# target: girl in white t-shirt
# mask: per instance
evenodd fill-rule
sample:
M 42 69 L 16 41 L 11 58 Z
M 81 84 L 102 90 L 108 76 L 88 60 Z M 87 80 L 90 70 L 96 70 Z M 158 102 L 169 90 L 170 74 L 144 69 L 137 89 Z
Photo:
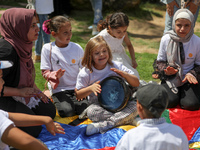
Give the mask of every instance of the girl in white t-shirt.
M 79 44 L 70 41 L 72 34 L 72 29 L 70 21 L 65 17 L 61 16 L 57 16 L 45 22 L 43 28 L 46 33 L 50 33 L 55 39 L 55 41 L 51 43 L 45 44 L 42 49 L 41 58 L 41 64 L 40 68 L 42 72 L 43 77 L 48 81 L 50 90 L 52 94 L 52 98 L 60 116 L 63 117 L 67 117 L 81 114 L 84 109 L 88 106 L 87 100 L 85 99 L 81 101 L 77 101 L 74 90 L 75 89 L 76 81 L 79 70 L 82 66 L 81 67 L 81 62 L 83 55 L 83 50 Z
M 113 58 L 113 61 L 117 61 L 120 62 L 128 68 L 132 70 L 139 79 L 139 74 L 137 70 L 136 71 L 137 63 L 135 57 L 134 47 L 133 46 L 129 38 L 127 33 L 127 29 L 129 25 L 129 19 L 127 15 L 122 12 L 116 12 L 111 15 L 107 16 L 106 20 L 104 21 L 100 21 L 98 24 L 98 30 L 101 31 L 97 36 L 99 35 L 102 36 L 109 46 L 111 50 Z M 125 49 L 123 45 L 123 41 L 125 43 L 129 51 L 131 58 L 127 55 Z
M 77 99 L 81 99 L 88 96 L 88 100 L 91 105 L 79 116 L 79 118 L 85 115 L 95 123 L 93 123 L 88 125 L 86 131 L 86 135 L 90 135 L 101 132 L 102 133 L 116 126 L 124 124 L 130 123 L 137 114 L 136 108 L 135 101 L 129 101 L 125 108 L 115 113 L 108 111 L 99 105 L 97 97 L 98 93 L 101 93 L 101 87 L 100 82 L 107 77 L 112 76 L 118 76 L 125 79 L 131 86 L 135 87 L 139 87 L 139 82 L 138 78 L 133 74 L 135 73 L 120 63 L 112 61 L 112 56 L 111 51 L 105 40 L 101 36 L 97 36 L 89 41 L 87 44 L 82 62 L 83 67 L 78 75 L 76 86 L 76 93 Z

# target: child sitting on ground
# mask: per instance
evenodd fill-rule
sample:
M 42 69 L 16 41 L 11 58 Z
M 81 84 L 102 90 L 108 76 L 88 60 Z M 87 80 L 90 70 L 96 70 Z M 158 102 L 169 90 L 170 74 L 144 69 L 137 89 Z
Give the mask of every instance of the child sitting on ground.
M 189 149 L 187 137 L 181 128 L 177 125 L 171 124 L 166 123 L 165 119 L 161 117 L 162 112 L 166 109 L 168 102 L 168 94 L 166 90 L 163 86 L 155 84 L 148 84 L 138 89 L 137 94 L 136 92 L 138 114 L 142 120 L 138 121 L 139 126 L 126 132 L 116 146 L 115 150 L 128 150 L 132 149 L 137 150 L 159 150 L 163 149 L 168 150 L 187 150 Z
M 81 46 L 78 44 L 70 41 L 72 36 L 72 29 L 70 21 L 68 18 L 61 16 L 57 16 L 49 20 L 44 23 L 44 28 L 47 33 L 51 33 L 55 40 L 54 42 L 43 45 L 41 56 L 41 67 L 43 77 L 51 84 L 50 89 L 52 89 L 52 98 L 60 116 L 63 117 L 68 117 L 81 114 L 84 109 L 89 105 L 86 99 L 77 102 L 74 90 L 75 88 L 77 76 L 81 67 L 81 62 L 84 52 Z
M 133 87 L 139 87 L 139 79 L 135 76 L 134 72 L 129 69 L 120 63 L 112 61 L 112 56 L 111 51 L 105 40 L 104 40 L 102 36 L 98 36 L 93 38 L 87 43 L 84 55 L 82 62 L 83 67 L 79 73 L 77 78 L 76 89 L 77 99 L 81 99 L 88 96 L 88 100 L 91 105 L 86 109 L 86 114 L 88 118 L 94 122 L 94 123 L 88 125 L 86 131 L 86 135 L 91 135 L 97 133 L 103 133 L 108 130 L 114 127 L 125 124 L 122 120 L 126 118 L 133 113 L 133 117 L 131 117 L 131 121 L 136 115 L 137 117 L 136 105 L 135 101 L 128 101 L 127 105 L 120 111 L 114 113 L 107 110 L 100 106 L 97 97 L 98 93 L 101 93 L 101 88 L 100 81 L 110 76 L 118 76 L 124 79 Z

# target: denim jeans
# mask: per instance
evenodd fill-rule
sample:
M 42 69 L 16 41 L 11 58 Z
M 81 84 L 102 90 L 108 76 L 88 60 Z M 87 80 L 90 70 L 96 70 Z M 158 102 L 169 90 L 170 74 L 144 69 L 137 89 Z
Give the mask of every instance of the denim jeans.
M 96 25 L 97 25 L 99 21 L 103 19 L 102 12 L 102 0 L 90 0 L 92 7 L 92 8 L 94 12 L 94 17 L 93 24 Z
M 165 24 L 165 28 L 164 33 L 170 30 L 172 30 L 172 24 L 173 16 L 171 17 L 169 16 L 167 11 L 166 10 Z M 194 15 L 194 24 L 196 21 L 198 16 L 199 10 L 199 6 L 195 14 Z M 178 9 L 180 9 L 175 6 L 174 7 L 174 14 Z
M 50 41 L 50 35 L 45 33 L 42 28 L 42 25 L 44 21 L 48 19 L 48 15 L 46 14 L 38 14 L 40 23 L 39 26 L 40 31 L 37 33 L 39 33 L 38 38 L 35 42 L 35 54 L 37 55 L 41 55 L 41 51 L 43 44 L 44 41 L 44 44 L 47 43 L 51 42 Z

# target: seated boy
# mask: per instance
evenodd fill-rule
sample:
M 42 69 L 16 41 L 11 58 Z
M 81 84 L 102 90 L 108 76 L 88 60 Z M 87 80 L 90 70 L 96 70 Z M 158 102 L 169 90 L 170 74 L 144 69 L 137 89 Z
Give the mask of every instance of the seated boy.
M 155 84 L 148 84 L 140 88 L 139 88 L 136 94 L 137 102 L 137 107 L 138 113 L 141 119 L 138 123 L 139 126 L 126 132 L 117 145 L 115 150 L 148 150 L 159 150 L 163 149 L 168 150 L 188 150 L 189 148 L 188 144 L 188 140 L 182 129 L 178 126 L 173 124 L 166 123 L 165 119 L 160 116 L 167 106 L 168 102 L 168 96 L 167 92 L 163 86 Z

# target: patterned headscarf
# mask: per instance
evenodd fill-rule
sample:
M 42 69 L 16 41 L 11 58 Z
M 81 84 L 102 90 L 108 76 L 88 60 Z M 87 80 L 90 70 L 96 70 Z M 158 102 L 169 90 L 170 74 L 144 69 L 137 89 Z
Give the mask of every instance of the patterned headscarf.
M 28 40 L 28 36 L 27 35 L 29 31 L 33 18 L 36 13 L 34 9 L 16 8 L 10 8 L 12 9 L 7 9 L 1 17 L 0 22 L 0 32 L 2 36 L 7 41 L 13 46 L 17 53 L 20 59 L 20 80 L 18 85 L 19 89 L 21 87 L 33 87 L 34 81 L 34 73 L 35 75 L 34 67 L 32 59 L 32 47 L 33 43 L 32 42 Z

